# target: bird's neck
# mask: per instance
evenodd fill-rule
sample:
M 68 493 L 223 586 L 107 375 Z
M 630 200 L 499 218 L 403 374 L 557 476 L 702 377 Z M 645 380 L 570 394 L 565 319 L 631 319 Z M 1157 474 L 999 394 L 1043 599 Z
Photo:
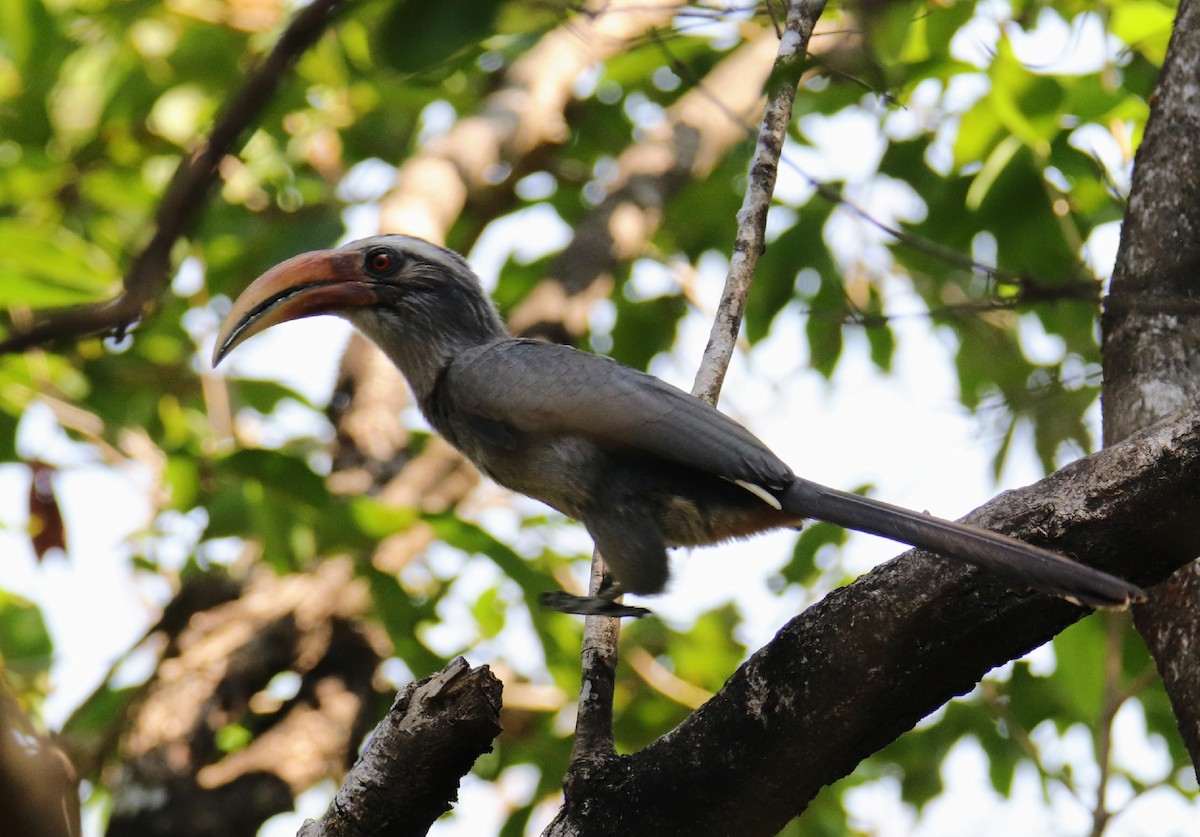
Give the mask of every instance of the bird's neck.
M 418 402 L 424 407 L 442 372 L 461 352 L 510 336 L 501 321 L 489 305 L 489 310 L 472 319 L 449 322 L 445 320 L 426 328 L 421 320 L 371 316 L 354 319 L 354 324 L 378 345 L 403 374 Z

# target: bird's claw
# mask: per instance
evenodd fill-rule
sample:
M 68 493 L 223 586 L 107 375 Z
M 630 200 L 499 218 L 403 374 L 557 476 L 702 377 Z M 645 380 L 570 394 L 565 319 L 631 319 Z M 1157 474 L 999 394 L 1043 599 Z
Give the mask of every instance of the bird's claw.
M 603 596 L 577 596 L 560 591 L 541 593 L 540 602 L 543 608 L 587 616 L 605 616 L 617 618 L 627 617 L 638 618 L 648 615 L 652 612 L 646 608 L 621 604 Z

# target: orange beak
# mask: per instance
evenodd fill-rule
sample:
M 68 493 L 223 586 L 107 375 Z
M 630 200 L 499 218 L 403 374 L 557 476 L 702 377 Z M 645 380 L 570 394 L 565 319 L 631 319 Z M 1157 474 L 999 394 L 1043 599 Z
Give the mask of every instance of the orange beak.
M 212 360 L 214 367 L 234 348 L 253 335 L 282 322 L 374 304 L 379 300 L 371 281 L 366 278 L 361 269 L 361 255 L 355 251 L 322 250 L 306 253 L 292 258 L 274 267 L 259 277 L 238 297 L 220 329 Z

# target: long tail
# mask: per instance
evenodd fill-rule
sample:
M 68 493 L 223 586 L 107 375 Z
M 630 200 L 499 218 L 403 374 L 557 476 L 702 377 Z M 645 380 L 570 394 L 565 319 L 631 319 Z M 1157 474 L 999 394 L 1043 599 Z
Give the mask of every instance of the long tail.
M 1145 594 L 1139 587 L 1109 574 L 1083 565 L 1050 551 L 995 532 L 942 519 L 797 478 L 779 498 L 784 510 L 808 518 L 814 518 L 841 526 L 878 535 L 917 547 L 960 559 L 990 571 L 1012 582 L 1093 607 L 1120 606 L 1145 599 Z

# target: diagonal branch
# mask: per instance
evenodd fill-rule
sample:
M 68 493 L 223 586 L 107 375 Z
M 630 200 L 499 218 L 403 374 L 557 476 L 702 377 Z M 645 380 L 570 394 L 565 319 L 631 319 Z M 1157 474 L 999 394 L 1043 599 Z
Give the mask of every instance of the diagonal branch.
M 722 296 L 700 367 L 692 389 L 693 394 L 715 405 L 734 349 L 743 318 L 746 300 L 760 256 L 765 249 L 765 227 L 777 176 L 782 149 L 790 122 L 799 74 L 813 29 L 825 6 L 824 0 L 792 0 L 789 4 L 778 55 L 769 84 L 769 99 L 760 125 L 756 150 L 750 166 L 749 179 L 742 206 L 737 215 L 738 227 Z
M 14 327 L 12 334 L 0 342 L 0 354 L 18 352 L 48 343 L 115 331 L 122 333 L 152 311 L 170 279 L 170 254 L 175 242 L 191 228 L 205 204 L 205 197 L 217 177 L 219 162 L 234 149 L 241 134 L 258 120 L 297 58 L 319 38 L 344 0 L 314 0 L 291 21 L 270 53 L 228 103 L 205 140 L 179 164 L 156 211 L 153 236 L 135 258 L 126 275 L 123 292 L 115 299 L 58 312 L 26 328 Z

